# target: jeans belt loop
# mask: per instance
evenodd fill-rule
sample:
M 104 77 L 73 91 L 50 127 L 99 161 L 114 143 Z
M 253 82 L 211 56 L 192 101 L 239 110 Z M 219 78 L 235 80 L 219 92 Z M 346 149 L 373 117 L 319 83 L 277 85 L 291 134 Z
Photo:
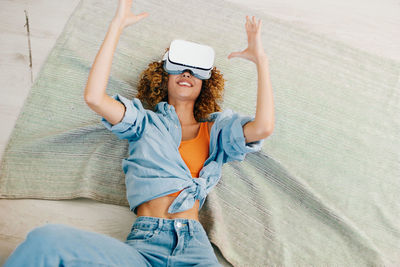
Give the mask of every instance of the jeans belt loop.
M 155 231 L 156 235 L 157 234 L 161 231 L 163 225 L 164 219 L 160 218 L 158 220 L 158 225 Z
M 195 234 L 193 232 L 195 231 L 193 230 L 194 226 L 193 221 L 189 219 L 188 221 L 189 233 L 191 237 Z

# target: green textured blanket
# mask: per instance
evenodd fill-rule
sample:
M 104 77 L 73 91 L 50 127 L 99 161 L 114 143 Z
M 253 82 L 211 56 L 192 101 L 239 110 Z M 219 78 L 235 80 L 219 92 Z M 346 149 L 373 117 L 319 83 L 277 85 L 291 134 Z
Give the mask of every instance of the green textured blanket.
M 263 20 L 262 40 L 269 59 L 271 79 L 274 92 L 276 122 L 274 134 L 265 140 L 262 152 L 248 154 L 244 162 L 235 162 L 224 165 L 222 179 L 209 195 L 199 215 L 212 243 L 218 246 L 225 258 L 235 266 L 400 266 L 400 154 L 400 63 L 363 52 L 322 36 L 300 29 L 296 25 L 281 21 L 262 13 L 249 12 L 245 6 L 236 6 L 223 1 L 171 1 L 134 1 L 133 13 L 149 12 L 150 16 L 139 23 L 125 29 L 118 44 L 107 89 L 109 96 L 117 92 L 131 99 L 135 94 L 140 72 L 152 61 L 160 60 L 163 52 L 172 40 L 180 38 L 210 45 L 216 50 L 216 65 L 224 74 L 226 81 L 224 108 L 230 108 L 244 114 L 255 114 L 257 74 L 254 63 L 240 59 L 227 59 L 228 53 L 246 48 L 247 40 L 244 25 L 246 15 L 253 15 Z M 82 0 L 70 18 L 40 72 L 21 111 L 1 162 L 0 193 L 1 198 L 27 198 L 64 199 L 86 197 L 107 203 L 127 205 L 121 160 L 127 156 L 127 141 L 118 139 L 101 124 L 100 119 L 84 102 L 83 93 L 91 66 L 117 7 L 117 1 L 95 0 Z M 187 9 L 194 12 L 179 12 Z

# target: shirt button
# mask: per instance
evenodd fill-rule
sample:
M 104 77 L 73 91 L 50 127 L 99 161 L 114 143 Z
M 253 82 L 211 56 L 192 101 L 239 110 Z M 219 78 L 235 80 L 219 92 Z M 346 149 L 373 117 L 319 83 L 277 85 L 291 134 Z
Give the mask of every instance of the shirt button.
M 175 124 L 175 127 L 178 128 L 178 125 Z
M 177 222 L 177 226 L 179 229 L 182 225 L 181 222 Z

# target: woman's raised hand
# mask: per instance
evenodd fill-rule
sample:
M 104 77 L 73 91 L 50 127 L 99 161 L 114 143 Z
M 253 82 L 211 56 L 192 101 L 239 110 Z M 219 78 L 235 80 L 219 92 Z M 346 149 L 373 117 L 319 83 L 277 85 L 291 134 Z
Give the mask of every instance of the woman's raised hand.
M 140 13 L 142 14 L 135 15 L 131 12 L 132 2 L 132 0 L 119 0 L 118 8 L 114 18 L 114 20 L 116 20 L 123 24 L 121 25 L 124 29 L 127 26 L 134 24 L 149 15 L 147 12 Z
M 228 55 L 228 59 L 235 57 L 239 57 L 247 59 L 257 64 L 258 60 L 262 57 L 266 57 L 266 55 L 262 45 L 261 38 L 261 18 L 257 23 L 254 16 L 253 16 L 251 21 L 247 15 L 246 17 L 246 22 L 245 26 L 247 34 L 248 43 L 248 47 L 244 50 L 240 52 L 233 52 Z

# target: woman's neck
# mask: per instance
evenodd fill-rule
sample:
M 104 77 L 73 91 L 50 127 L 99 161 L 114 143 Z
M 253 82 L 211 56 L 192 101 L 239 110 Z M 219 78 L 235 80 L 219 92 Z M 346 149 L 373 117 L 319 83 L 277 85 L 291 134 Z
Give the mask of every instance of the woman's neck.
M 195 120 L 193 109 L 194 111 L 194 102 L 184 102 L 180 101 L 168 103 L 174 106 L 174 107 L 182 127 L 183 126 L 196 124 L 199 123 Z

